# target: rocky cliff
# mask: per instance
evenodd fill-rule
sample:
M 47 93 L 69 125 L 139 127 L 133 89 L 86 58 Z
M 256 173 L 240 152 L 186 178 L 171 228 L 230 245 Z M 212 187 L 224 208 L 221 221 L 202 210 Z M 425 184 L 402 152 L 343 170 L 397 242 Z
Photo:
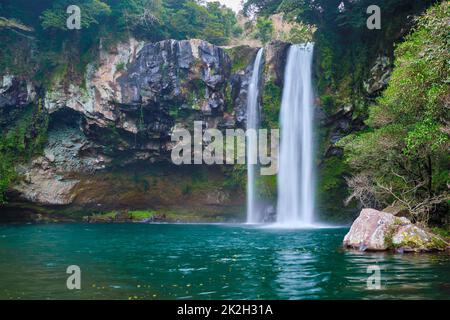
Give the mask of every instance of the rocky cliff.
M 34 105 L 48 116 L 48 127 L 43 152 L 29 161 L 16 165 L 20 177 L 9 192 L 10 204 L 1 211 L 19 207 L 34 211 L 53 209 L 70 211 L 107 210 L 118 208 L 179 207 L 187 206 L 209 212 L 230 211 L 239 212 L 245 196 L 240 188 L 228 188 L 224 168 L 202 166 L 197 169 L 176 167 L 170 161 L 171 142 L 170 136 L 175 127 L 192 128 L 193 121 L 202 120 L 207 128 L 245 128 L 246 95 L 253 61 L 258 48 L 244 47 L 224 49 L 200 40 L 169 40 L 153 43 L 145 43 L 132 39 L 107 50 L 100 48 L 99 60 L 89 63 L 83 79 L 74 79 L 69 72 L 51 79 L 47 87 L 38 87 L 29 79 L 8 74 L 3 76 L 0 91 L 0 117 L 3 129 L 14 121 L 27 106 Z M 288 44 L 277 42 L 269 45 L 266 51 L 265 78 L 274 79 L 281 87 L 284 62 Z

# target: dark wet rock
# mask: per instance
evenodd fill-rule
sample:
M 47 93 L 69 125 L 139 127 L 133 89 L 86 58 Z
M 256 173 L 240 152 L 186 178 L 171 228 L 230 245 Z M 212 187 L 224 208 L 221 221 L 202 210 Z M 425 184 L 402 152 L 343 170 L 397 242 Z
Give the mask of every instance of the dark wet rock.
M 365 81 L 363 85 L 366 92 L 371 96 L 383 90 L 387 85 L 389 81 L 392 69 L 392 64 L 389 58 L 385 56 L 379 56 L 376 60 L 373 66 L 370 71 L 370 78 Z
M 320 123 L 320 125 L 324 125 L 329 123 L 328 120 L 328 116 L 324 110 L 320 107 L 316 107 L 314 110 L 314 117 L 316 121 Z
M 34 89 L 31 83 L 26 80 L 18 78 L 12 75 L 4 75 L 1 79 L 0 92 L 0 108 L 11 107 L 23 106 L 29 103 L 34 99 L 35 95 Z
M 36 96 L 36 92 L 32 83 L 26 79 L 18 78 L 12 75 L 7 74 L 0 77 L 0 128 L 10 124 L 16 119 L 26 106 L 35 100 Z
M 281 87 L 283 86 L 284 78 L 285 67 L 287 59 L 289 48 L 292 44 L 282 41 L 276 40 L 268 43 L 265 48 L 265 63 L 268 67 L 266 77 L 272 78 L 277 85 Z
M 325 156 L 326 158 L 331 157 L 342 157 L 343 155 L 343 149 L 339 147 L 331 146 L 330 146 L 325 153 Z M 337 142 L 340 139 L 336 139 Z
M 231 96 L 233 101 L 236 124 L 240 127 L 245 128 L 246 124 L 246 113 L 247 103 L 248 87 L 251 80 L 253 68 L 254 59 L 256 58 L 257 50 L 252 51 L 253 56 L 249 63 L 243 70 L 239 70 L 234 74 L 232 75 L 230 80 L 231 86 Z
M 196 97 L 205 101 L 204 105 L 208 106 L 207 110 L 219 108 L 223 108 L 224 102 L 223 93 L 221 89 L 230 76 L 231 62 L 224 50 L 201 40 L 166 40 L 159 42 L 146 44 L 139 53 L 135 61 L 129 65 L 126 72 L 118 78 L 121 89 L 121 104 L 138 104 L 150 107 L 164 107 L 175 103 L 188 105 L 193 103 L 189 100 L 195 91 L 202 91 L 203 95 Z

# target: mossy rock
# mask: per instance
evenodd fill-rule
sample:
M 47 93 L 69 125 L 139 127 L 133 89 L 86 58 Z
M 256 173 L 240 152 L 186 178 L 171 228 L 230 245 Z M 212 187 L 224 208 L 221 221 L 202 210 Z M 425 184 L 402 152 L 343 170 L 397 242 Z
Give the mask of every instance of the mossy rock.
M 415 252 L 426 251 L 445 250 L 449 244 L 440 237 L 411 224 L 400 226 L 395 232 L 395 234 L 392 239 L 392 248 L 403 251 L 411 251 Z
M 395 252 L 418 252 L 441 251 L 445 250 L 449 245 L 445 240 L 429 231 L 411 223 L 411 221 L 403 217 L 395 217 L 392 214 L 367 208 L 362 210 L 359 217 L 355 220 L 343 242 L 344 246 L 365 251 L 374 251 L 395 250 Z
M 232 68 L 230 72 L 235 73 L 241 70 L 245 70 L 252 62 L 259 48 L 255 48 L 248 46 L 244 45 L 242 46 L 238 46 L 228 49 L 226 49 L 226 53 L 230 56 L 232 63 Z

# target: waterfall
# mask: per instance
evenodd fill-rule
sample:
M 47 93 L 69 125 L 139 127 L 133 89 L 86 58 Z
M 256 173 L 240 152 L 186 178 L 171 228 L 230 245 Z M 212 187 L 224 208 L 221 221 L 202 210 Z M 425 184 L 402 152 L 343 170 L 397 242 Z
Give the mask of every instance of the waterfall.
M 289 50 L 285 71 L 284 84 L 280 116 L 281 140 L 279 160 L 278 185 L 277 224 L 288 226 L 308 227 L 313 225 L 314 202 L 313 149 L 313 96 L 311 76 L 313 49 L 312 43 L 297 45 L 292 45 Z
M 260 222 L 260 216 L 255 204 L 255 178 L 257 143 L 257 136 L 251 134 L 247 136 L 246 150 L 247 148 L 247 223 L 256 223 Z M 258 101 L 259 93 L 259 82 L 261 71 L 263 52 L 263 47 L 258 52 L 254 62 L 252 74 L 248 89 L 247 104 L 246 115 L 247 113 L 247 129 L 253 129 L 257 130 L 259 126 L 259 105 Z

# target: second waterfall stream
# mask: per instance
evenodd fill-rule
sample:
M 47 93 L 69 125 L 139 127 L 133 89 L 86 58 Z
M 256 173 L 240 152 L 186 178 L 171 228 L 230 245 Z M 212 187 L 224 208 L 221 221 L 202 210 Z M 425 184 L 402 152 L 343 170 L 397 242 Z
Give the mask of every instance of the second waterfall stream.
M 258 209 L 255 204 L 256 201 L 255 196 L 255 173 L 257 154 L 257 145 L 258 143 L 257 136 L 251 134 L 247 136 L 246 150 L 247 148 L 247 223 L 260 223 L 260 214 Z M 253 67 L 252 74 L 248 89 L 247 104 L 246 115 L 247 113 L 247 130 L 252 129 L 257 130 L 259 127 L 259 82 L 262 69 L 263 57 L 263 47 L 258 52 Z
M 314 205 L 313 142 L 313 108 L 312 69 L 313 43 L 292 45 L 289 50 L 285 72 L 280 118 L 281 140 L 279 159 L 278 184 L 277 224 L 286 227 L 312 227 L 314 223 Z

